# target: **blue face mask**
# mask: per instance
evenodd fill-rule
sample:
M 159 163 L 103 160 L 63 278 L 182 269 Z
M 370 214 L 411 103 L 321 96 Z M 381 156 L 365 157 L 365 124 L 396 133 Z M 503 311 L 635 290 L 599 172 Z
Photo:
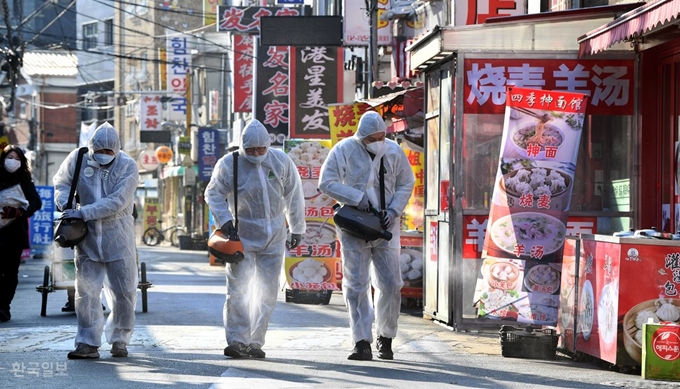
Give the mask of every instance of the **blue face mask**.
M 96 153 L 92 155 L 96 162 L 103 166 L 110 164 L 114 159 L 116 157 L 106 154 L 98 154 Z

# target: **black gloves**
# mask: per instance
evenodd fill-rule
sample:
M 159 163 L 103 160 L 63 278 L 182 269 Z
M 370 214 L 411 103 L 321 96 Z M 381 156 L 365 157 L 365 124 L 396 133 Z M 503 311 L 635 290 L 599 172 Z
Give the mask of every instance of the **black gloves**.
M 233 224 L 233 220 L 229 220 L 231 221 L 226 222 L 220 229 L 223 234 L 227 235 L 230 239 L 235 240 L 237 239 L 237 232 Z
M 288 247 L 289 250 L 298 247 L 301 242 L 301 234 L 291 234 L 290 244 L 289 242 Z
M 4 206 L 0 212 L 0 214 L 2 219 L 11 219 L 19 217 L 24 213 L 23 209 L 9 206 Z

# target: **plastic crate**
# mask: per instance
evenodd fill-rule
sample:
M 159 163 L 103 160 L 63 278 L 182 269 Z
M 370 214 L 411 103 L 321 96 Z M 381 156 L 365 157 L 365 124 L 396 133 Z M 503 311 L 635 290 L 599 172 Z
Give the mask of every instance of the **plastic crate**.
M 332 290 L 318 291 L 309 291 L 294 289 L 286 289 L 285 294 L 285 298 L 286 302 L 292 302 L 298 304 L 328 305 L 330 301 L 332 294 Z
M 553 329 L 534 329 L 531 327 L 521 328 L 505 325 L 500 328 L 500 338 L 502 354 L 505 357 L 554 360 L 556 357 L 556 350 L 559 337 Z

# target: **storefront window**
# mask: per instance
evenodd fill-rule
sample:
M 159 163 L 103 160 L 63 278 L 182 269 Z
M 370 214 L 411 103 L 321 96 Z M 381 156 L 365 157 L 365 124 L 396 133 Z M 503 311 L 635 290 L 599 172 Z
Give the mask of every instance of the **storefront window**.
M 572 213 L 594 212 L 630 212 L 630 187 L 632 159 L 632 119 L 628 116 L 590 116 L 585 117 L 570 207 Z M 504 114 L 464 114 L 464 125 L 463 153 L 462 162 L 464 163 L 463 208 L 467 210 L 489 210 L 499 161 L 500 149 L 504 120 Z M 607 234 L 629 228 L 629 215 L 612 215 L 612 217 L 603 217 L 603 222 L 598 224 L 598 233 Z

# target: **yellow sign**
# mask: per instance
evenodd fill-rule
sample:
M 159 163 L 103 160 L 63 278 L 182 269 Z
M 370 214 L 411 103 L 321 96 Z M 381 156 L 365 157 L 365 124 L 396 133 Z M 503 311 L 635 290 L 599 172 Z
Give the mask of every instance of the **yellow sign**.
M 411 196 L 403 213 L 404 217 L 405 230 L 418 230 L 423 231 L 424 227 L 423 218 L 424 206 L 424 154 L 422 150 L 416 150 L 403 141 L 402 147 L 408 159 L 415 177 L 415 184 Z
M 159 207 L 159 198 L 144 197 L 144 212 L 143 227 L 142 231 L 146 231 L 147 228 L 152 227 L 158 227 L 158 220 L 160 220 L 161 215 Z
M 161 146 L 156 149 L 156 157 L 159 162 L 163 164 L 165 164 L 171 161 L 173 156 L 173 153 L 171 148 L 167 146 Z
M 359 120 L 362 114 L 369 110 L 372 110 L 368 104 L 362 103 L 342 103 L 338 104 L 328 104 L 331 138 L 333 146 L 342 139 L 352 136 L 356 131 Z
M 0 139 L 0 150 L 4 149 L 8 144 L 9 146 L 9 140 L 7 136 L 1 136 Z
M 220 1 L 218 0 L 204 0 L 203 2 L 204 26 L 210 25 L 216 23 L 217 12 Z

